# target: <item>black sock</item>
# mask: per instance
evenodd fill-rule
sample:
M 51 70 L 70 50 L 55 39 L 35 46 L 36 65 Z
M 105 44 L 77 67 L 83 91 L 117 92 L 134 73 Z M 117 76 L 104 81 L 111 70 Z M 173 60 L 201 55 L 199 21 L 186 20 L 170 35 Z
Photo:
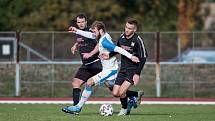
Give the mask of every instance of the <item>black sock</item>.
M 123 109 L 127 109 L 127 102 L 128 104 L 127 100 L 128 102 L 127 96 L 124 98 L 120 98 L 120 101 Z
M 130 98 L 134 96 L 137 97 L 138 97 L 138 92 L 134 91 L 127 90 L 126 94 L 128 98 L 129 97 Z
M 79 99 L 81 91 L 81 89 L 79 88 L 73 88 L 73 103 L 74 101 L 73 105 L 77 105 L 79 103 Z

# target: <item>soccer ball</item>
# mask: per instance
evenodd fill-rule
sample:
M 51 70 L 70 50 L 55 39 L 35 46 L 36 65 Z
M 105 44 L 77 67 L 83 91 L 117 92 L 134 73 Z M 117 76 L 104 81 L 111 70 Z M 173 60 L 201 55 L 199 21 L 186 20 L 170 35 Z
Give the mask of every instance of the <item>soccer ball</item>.
M 100 108 L 100 115 L 105 116 L 112 116 L 113 114 L 113 109 L 112 105 L 108 104 L 102 104 Z

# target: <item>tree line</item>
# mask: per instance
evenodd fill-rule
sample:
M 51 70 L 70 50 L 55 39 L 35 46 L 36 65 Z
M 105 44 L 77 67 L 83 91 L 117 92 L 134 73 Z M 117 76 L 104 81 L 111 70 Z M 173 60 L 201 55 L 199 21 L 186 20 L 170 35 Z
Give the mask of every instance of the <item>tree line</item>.
M 201 30 L 203 27 L 203 16 L 200 12 L 201 8 L 201 4 L 207 0 L 0 0 L 0 31 L 61 31 L 65 31 L 77 13 L 85 13 L 87 16 L 89 25 L 95 20 L 102 20 L 106 25 L 108 30 L 116 31 L 123 30 L 125 21 L 128 17 L 132 17 L 137 19 L 140 23 L 139 30 L 144 31 L 180 31 Z

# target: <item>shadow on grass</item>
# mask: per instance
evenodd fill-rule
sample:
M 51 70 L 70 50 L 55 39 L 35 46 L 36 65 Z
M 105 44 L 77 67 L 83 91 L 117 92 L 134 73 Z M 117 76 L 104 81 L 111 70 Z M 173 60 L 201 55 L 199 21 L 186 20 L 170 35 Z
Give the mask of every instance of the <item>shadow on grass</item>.
M 151 116 L 149 115 L 154 116 L 158 115 L 156 116 L 166 115 L 170 115 L 172 114 L 164 113 L 132 113 L 129 115 L 133 116 L 137 115 L 141 116 L 139 115 L 144 115 L 147 116 L 145 115 Z M 98 113 L 94 112 L 84 112 L 86 113 L 81 113 L 78 115 L 89 115 L 87 116 L 92 115 L 99 115 L 99 111 Z M 120 112 L 114 112 L 113 115 L 116 115 Z M 73 115 L 73 114 L 72 113 L 72 115 Z
M 146 115 L 151 116 L 149 115 L 154 116 L 159 115 L 157 116 L 166 115 L 170 115 L 172 114 L 160 113 L 153 113 L 155 114 L 149 113 L 141 113 L 143 114 L 137 113 L 133 113 L 129 115 Z

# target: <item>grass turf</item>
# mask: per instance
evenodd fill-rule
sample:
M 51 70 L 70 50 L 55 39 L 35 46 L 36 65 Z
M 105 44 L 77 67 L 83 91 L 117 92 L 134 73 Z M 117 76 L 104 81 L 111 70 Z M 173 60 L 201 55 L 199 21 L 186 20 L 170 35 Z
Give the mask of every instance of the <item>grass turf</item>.
M 74 115 L 63 113 L 61 110 L 62 106 L 63 107 L 67 105 L 53 104 L 0 104 L 0 121 L 122 121 L 120 120 L 127 121 L 215 121 L 215 105 L 140 105 L 137 109 L 133 109 L 130 115 L 124 116 L 117 116 L 117 114 L 120 109 L 120 105 L 113 105 L 114 111 L 114 115 L 112 116 L 107 117 L 101 116 L 99 114 L 99 109 L 100 105 L 95 105 L 93 104 L 89 105 L 85 105 L 85 106 L 80 114 L 81 115 Z

